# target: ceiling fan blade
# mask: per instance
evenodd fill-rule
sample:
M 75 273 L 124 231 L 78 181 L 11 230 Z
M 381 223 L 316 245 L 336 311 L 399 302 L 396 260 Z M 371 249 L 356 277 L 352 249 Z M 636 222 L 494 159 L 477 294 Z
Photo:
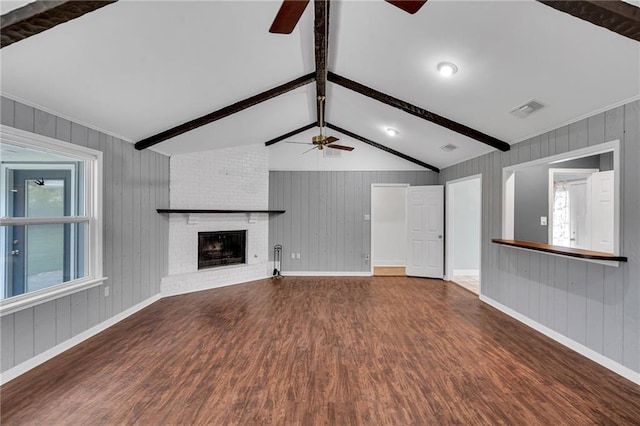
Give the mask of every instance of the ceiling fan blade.
M 330 136 L 326 138 L 324 143 L 326 144 L 330 144 L 335 142 L 339 140 L 338 138 L 331 136 Z
M 313 145 L 312 143 L 301 142 L 293 141 L 285 141 L 285 143 L 298 144 Z
M 347 151 L 353 151 L 354 149 L 354 147 L 339 145 L 328 145 L 325 147 L 329 148 L 342 150 Z
M 270 33 L 283 34 L 290 34 L 293 30 L 301 17 L 309 1 L 310 0 L 284 0 L 269 30 Z
M 318 149 L 318 146 L 315 146 L 303 152 L 303 154 L 305 154 L 315 149 Z
M 389 3 L 401 9 L 410 14 L 414 14 L 425 4 L 427 0 L 385 0 Z

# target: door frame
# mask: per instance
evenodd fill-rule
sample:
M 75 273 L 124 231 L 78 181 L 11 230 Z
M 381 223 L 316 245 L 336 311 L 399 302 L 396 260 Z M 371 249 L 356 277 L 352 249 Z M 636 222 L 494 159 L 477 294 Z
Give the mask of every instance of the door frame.
M 482 173 L 473 175 L 448 181 L 445 184 L 445 270 L 444 279 L 450 282 L 453 277 L 453 255 L 454 245 L 452 236 L 454 231 L 454 226 L 453 213 L 455 208 L 452 197 L 451 185 L 471 180 L 479 180 L 480 184 L 480 212 L 479 240 L 479 252 L 480 260 L 479 265 L 480 277 L 479 290 L 481 293 L 482 249 L 482 227 L 483 205 Z
M 375 187 L 402 187 L 406 188 L 410 187 L 410 183 L 372 183 L 370 190 L 370 256 L 369 260 L 370 268 L 370 272 L 373 277 L 374 271 L 374 267 L 373 263 L 374 255 L 374 222 L 375 214 L 373 206 L 373 191 Z M 407 212 L 405 206 L 405 229 L 407 222 Z M 405 267 L 406 265 L 406 257 L 405 259 Z M 405 198 L 405 204 L 406 202 L 406 196 Z

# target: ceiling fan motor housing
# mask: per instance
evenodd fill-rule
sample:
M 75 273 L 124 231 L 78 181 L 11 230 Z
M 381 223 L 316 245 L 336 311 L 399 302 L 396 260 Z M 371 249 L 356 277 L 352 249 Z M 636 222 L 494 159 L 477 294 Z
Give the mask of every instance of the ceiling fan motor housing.
M 327 139 L 324 135 L 320 134 L 312 137 L 312 142 L 315 144 L 323 144 L 323 142 Z

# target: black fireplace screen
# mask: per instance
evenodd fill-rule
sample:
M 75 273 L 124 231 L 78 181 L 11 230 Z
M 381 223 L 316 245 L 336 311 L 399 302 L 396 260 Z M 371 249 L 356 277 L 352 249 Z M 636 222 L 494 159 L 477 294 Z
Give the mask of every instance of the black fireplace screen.
M 239 231 L 203 232 L 198 232 L 198 269 L 212 268 L 214 267 L 238 264 L 244 264 L 246 260 L 245 252 L 246 230 Z

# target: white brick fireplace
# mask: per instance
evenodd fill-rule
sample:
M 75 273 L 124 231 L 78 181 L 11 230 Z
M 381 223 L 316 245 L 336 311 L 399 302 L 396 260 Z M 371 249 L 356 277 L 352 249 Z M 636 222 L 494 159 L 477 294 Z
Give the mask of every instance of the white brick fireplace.
M 162 295 L 173 295 L 239 283 L 267 277 L 271 274 L 268 259 L 268 213 L 199 214 L 171 213 L 169 219 L 169 256 L 168 275 L 161 280 Z M 268 156 L 265 145 L 253 145 L 236 148 L 229 148 L 191 154 L 172 156 L 170 162 L 170 209 L 257 210 L 268 210 Z M 198 270 L 198 232 L 204 232 L 246 230 L 246 263 L 242 265 L 224 266 Z

